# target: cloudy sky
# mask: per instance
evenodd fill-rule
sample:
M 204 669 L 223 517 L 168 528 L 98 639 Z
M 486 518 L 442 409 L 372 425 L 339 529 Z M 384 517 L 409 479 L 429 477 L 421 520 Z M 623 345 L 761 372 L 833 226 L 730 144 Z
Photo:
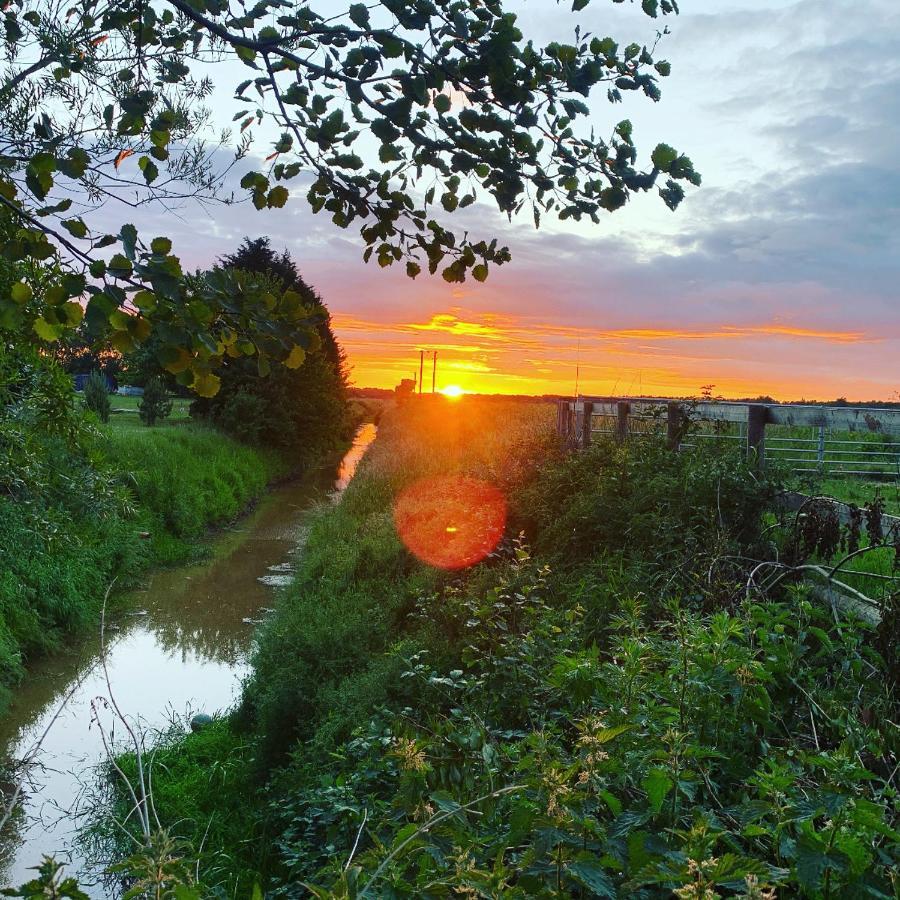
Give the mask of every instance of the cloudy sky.
M 438 277 L 408 281 L 402 272 L 363 265 L 358 238 L 309 213 L 300 189 L 285 210 L 258 212 L 246 204 L 205 211 L 184 206 L 179 217 L 146 210 L 135 221 L 143 231 L 169 234 L 186 264 L 203 267 L 248 236 L 269 235 L 276 248 L 287 248 L 331 310 L 359 386 L 391 387 L 416 370 L 419 349 L 438 349 L 438 385 L 488 392 L 539 393 L 574 392 L 577 366 L 583 394 L 691 395 L 710 383 L 724 396 L 771 395 L 784 399 L 897 399 L 900 383 L 900 7 L 892 0 L 683 0 L 657 55 L 673 62 L 659 105 L 643 98 L 612 108 L 600 94 L 591 105 L 600 134 L 627 115 L 644 158 L 659 140 L 690 154 L 705 183 L 673 214 L 653 195 L 641 196 L 597 226 L 509 223 L 485 205 L 469 217 L 473 230 L 501 237 L 513 250 L 513 263 L 493 271 L 486 284 L 448 285 Z M 513 2 L 526 34 L 537 42 L 570 39 L 576 19 L 596 34 L 651 42 L 657 25 L 631 7 L 595 0 L 577 19 L 551 0 Z M 215 100 L 228 120 L 234 108 L 225 90 Z

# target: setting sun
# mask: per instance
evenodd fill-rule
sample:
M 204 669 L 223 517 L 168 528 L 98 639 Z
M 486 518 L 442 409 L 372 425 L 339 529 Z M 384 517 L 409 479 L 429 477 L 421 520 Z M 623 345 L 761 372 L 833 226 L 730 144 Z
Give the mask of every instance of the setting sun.
M 466 391 L 458 385 L 450 385 L 441 389 L 440 393 L 449 398 L 456 399 L 461 397 Z

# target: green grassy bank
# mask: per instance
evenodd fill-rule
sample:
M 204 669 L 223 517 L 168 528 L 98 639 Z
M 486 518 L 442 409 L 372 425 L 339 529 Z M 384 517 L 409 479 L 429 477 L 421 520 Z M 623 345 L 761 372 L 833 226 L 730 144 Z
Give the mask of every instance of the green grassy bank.
M 764 524 L 778 485 L 766 483 L 728 449 L 674 454 L 651 440 L 620 447 L 604 441 L 573 457 L 556 449 L 545 409 L 418 403 L 384 415 L 378 439 L 340 505 L 316 521 L 298 576 L 263 632 L 241 706 L 231 718 L 193 736 L 172 735 L 161 749 L 153 794 L 159 817 L 201 878 L 189 896 L 249 896 L 256 882 L 271 896 L 362 897 L 812 897 L 894 897 L 900 847 L 895 762 L 900 749 L 892 675 L 899 657 L 895 615 L 876 630 L 812 603 L 797 578 L 768 590 L 753 561 L 785 558 L 788 544 Z M 489 557 L 467 569 L 444 572 L 421 563 L 398 533 L 393 511 L 421 478 L 447 496 L 443 477 L 452 473 L 488 480 L 507 502 L 506 537 Z M 477 516 L 450 519 L 440 542 L 477 524 Z
M 80 435 L 77 450 L 43 434 L 39 443 L 19 449 L 25 458 L 33 451 L 33 467 L 41 467 L 43 488 L 0 499 L 0 712 L 32 656 L 51 651 L 68 635 L 97 623 L 105 590 L 115 578 L 117 587 L 128 587 L 147 567 L 184 561 L 197 553 L 197 541 L 209 530 L 235 519 L 286 466 L 276 456 L 242 445 L 212 429 L 185 422 L 152 428 L 112 425 L 89 429 Z

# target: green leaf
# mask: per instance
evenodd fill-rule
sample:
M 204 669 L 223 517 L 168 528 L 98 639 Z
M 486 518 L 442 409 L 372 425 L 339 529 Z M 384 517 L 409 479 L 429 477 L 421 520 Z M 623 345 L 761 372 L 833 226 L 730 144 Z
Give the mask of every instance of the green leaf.
M 643 780 L 642 785 L 648 796 L 650 806 L 654 814 L 659 814 L 664 800 L 675 784 L 665 769 L 657 768 L 650 771 Z
M 450 97 L 445 94 L 437 94 L 434 98 L 433 104 L 437 112 L 443 114 L 447 113 L 451 108 L 451 102 Z
M 364 3 L 355 3 L 350 5 L 348 13 L 351 20 L 359 29 L 368 29 L 370 22 L 370 18 L 368 9 Z
M 664 172 L 668 172 L 673 163 L 678 157 L 678 151 L 666 144 L 661 143 L 656 146 L 651 155 L 651 159 L 655 167 Z
M 594 738 L 597 743 L 604 744 L 609 742 L 624 733 L 630 730 L 632 726 L 628 725 L 620 725 L 604 729 L 597 733 Z
M 148 313 L 153 311 L 157 305 L 157 301 L 154 294 L 145 290 L 137 292 L 132 299 L 133 305 L 143 312 Z
M 145 178 L 145 181 L 148 185 L 155 181 L 159 174 L 159 169 L 147 155 L 139 157 L 138 166 Z
M 110 325 L 117 330 L 125 330 L 128 328 L 131 316 L 123 310 L 116 308 L 111 311 L 108 316 L 108 320 Z
M 299 369 L 303 364 L 306 357 L 306 352 L 301 346 L 294 346 L 284 361 L 284 365 L 290 369 Z
M 54 183 L 52 174 L 56 169 L 56 161 L 50 153 L 40 153 L 33 157 L 26 169 L 26 184 L 29 190 L 40 200 L 45 199 Z
M 215 396 L 219 391 L 221 384 L 221 379 L 217 375 L 207 372 L 196 374 L 191 388 L 201 397 L 208 398 Z
M 110 260 L 108 264 L 108 270 L 114 277 L 121 278 L 125 278 L 131 275 L 133 268 L 131 261 L 122 254 L 115 254 Z
M 581 851 L 567 867 L 569 874 L 579 883 L 590 890 L 595 897 L 604 898 L 617 898 L 617 893 L 615 884 L 603 867 L 597 857 L 586 851 Z
M 120 230 L 119 237 L 122 243 L 124 252 L 129 260 L 134 260 L 135 256 L 137 240 L 137 231 L 134 225 L 129 223 L 122 226 Z M 102 241 L 95 245 L 99 247 L 105 246 L 113 241 L 106 241 L 105 237 Z
M 42 317 L 38 317 L 33 324 L 33 329 L 39 338 L 48 342 L 57 340 L 63 333 L 64 327 L 60 325 L 55 325 L 48 322 Z
M 71 327 L 75 327 L 80 324 L 84 316 L 84 310 L 81 304 L 74 300 L 64 303 L 61 309 L 68 323 Z
M 66 158 L 59 161 L 59 170 L 68 177 L 75 178 L 81 177 L 84 173 L 90 161 L 87 153 L 81 148 L 75 147 L 68 150 Z
M 33 294 L 32 288 L 27 284 L 23 282 L 16 282 L 11 289 L 11 297 L 14 302 L 20 305 L 24 305 L 32 298 Z
M 479 282 L 484 282 L 488 276 L 488 267 L 482 263 L 477 265 L 472 268 L 472 276 Z
M 266 199 L 266 205 L 270 208 L 283 208 L 289 197 L 288 189 L 282 185 L 278 185 L 270 190 Z
M 79 218 L 66 220 L 61 222 L 62 227 L 66 229 L 72 235 L 77 238 L 84 238 L 87 234 L 88 229 L 85 223 Z
M 620 800 L 608 790 L 603 789 L 599 791 L 599 796 L 603 799 L 614 816 L 619 816 L 622 811 L 622 804 Z
M 601 207 L 611 212 L 615 211 L 623 206 L 627 200 L 627 195 L 621 187 L 615 186 L 603 190 L 600 195 L 599 199 Z
M 157 237 L 151 241 L 151 249 L 152 253 L 160 255 L 166 255 L 172 250 L 172 242 L 169 238 L 163 237 Z
M 235 54 L 246 64 L 254 68 L 258 68 L 255 62 L 256 54 L 255 50 L 242 46 L 235 46 Z

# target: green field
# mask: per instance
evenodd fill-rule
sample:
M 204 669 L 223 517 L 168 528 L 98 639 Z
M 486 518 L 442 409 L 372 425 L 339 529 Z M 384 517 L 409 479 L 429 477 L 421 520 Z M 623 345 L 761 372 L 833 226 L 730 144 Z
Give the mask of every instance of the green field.
M 112 419 L 118 423 L 128 422 L 133 418 L 135 422 L 140 422 L 138 415 L 138 407 L 141 397 L 113 394 L 110 398 L 112 410 Z M 161 424 L 183 421 L 189 418 L 189 410 L 191 399 L 175 397 L 171 399 L 173 404 L 171 416 Z

